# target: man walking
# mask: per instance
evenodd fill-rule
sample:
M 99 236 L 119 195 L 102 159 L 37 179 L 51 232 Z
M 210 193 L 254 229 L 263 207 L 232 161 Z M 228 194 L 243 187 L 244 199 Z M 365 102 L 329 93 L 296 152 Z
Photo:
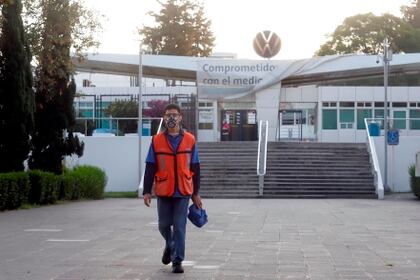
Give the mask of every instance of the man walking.
M 150 207 L 151 203 L 151 193 L 153 182 L 155 185 L 155 193 L 157 197 L 158 224 L 159 230 L 165 241 L 165 247 L 162 258 L 162 263 L 166 265 L 172 262 L 172 272 L 177 273 L 183 273 L 182 261 L 184 260 L 185 252 L 185 240 L 187 216 L 189 200 L 191 198 L 193 202 L 199 209 L 203 206 L 199 195 L 200 181 L 200 167 L 197 148 L 194 136 L 181 128 L 180 124 L 182 120 L 181 110 L 179 106 L 175 104 L 170 104 L 165 107 L 163 119 L 167 129 L 153 137 L 146 161 L 146 166 L 144 178 L 143 195 L 145 205 Z

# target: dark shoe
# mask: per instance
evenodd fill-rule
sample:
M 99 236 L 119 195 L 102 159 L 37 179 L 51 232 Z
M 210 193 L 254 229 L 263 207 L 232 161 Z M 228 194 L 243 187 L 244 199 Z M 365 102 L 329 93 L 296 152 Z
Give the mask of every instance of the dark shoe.
M 169 248 L 165 248 L 164 252 L 163 253 L 162 259 L 162 263 L 166 265 L 170 263 L 171 261 L 171 250 Z
M 184 273 L 184 270 L 181 263 L 175 263 L 177 264 L 173 264 L 172 267 L 172 272 L 175 273 Z

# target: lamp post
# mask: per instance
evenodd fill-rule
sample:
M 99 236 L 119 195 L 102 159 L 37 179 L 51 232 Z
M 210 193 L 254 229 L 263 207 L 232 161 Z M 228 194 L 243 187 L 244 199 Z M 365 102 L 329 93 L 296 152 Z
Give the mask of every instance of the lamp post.
M 389 43 L 387 38 L 385 38 L 383 43 L 384 51 L 383 57 L 384 71 L 384 127 L 384 186 L 385 190 L 388 190 L 388 145 L 387 141 L 388 127 L 388 87 L 389 65 L 392 58 L 392 53 L 389 47 Z
M 143 171 L 142 168 L 142 118 L 142 42 L 140 39 L 139 48 L 139 59 L 138 80 L 138 136 L 139 140 L 138 144 L 139 152 L 138 158 L 139 166 L 139 185 L 138 189 L 140 190 L 143 187 L 141 186 L 142 180 Z M 140 191 L 139 190 L 138 196 L 140 197 L 141 196 Z

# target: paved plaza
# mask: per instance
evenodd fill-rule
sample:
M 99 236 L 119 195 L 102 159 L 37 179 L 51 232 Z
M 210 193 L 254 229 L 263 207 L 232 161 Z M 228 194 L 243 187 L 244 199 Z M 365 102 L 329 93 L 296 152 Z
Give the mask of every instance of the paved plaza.
M 144 207 L 141 199 L 110 199 L 69 203 L 26 210 L 11 211 L 0 213 L 0 280 L 30 280 L 132 279 L 243 279 L 379 279 L 383 280 L 420 279 L 420 202 L 411 195 L 392 195 L 382 201 L 374 200 L 321 199 L 317 200 L 265 200 L 205 199 L 204 205 L 209 215 L 209 222 L 202 230 L 188 224 L 186 261 L 184 262 L 185 274 L 177 275 L 171 273 L 171 267 L 160 263 L 163 243 L 157 229 L 155 199 L 151 208 Z

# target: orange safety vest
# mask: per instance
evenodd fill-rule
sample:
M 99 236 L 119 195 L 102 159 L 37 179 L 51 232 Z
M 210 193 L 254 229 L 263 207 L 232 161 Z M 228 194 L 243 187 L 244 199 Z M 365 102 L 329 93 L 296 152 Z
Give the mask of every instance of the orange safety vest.
M 169 197 L 173 195 L 175 190 L 175 185 L 177 185 L 179 190 L 182 195 L 191 195 L 193 192 L 193 183 L 192 179 L 193 173 L 191 170 L 190 165 L 193 148 L 195 144 L 195 139 L 193 135 L 184 131 L 177 151 L 173 150 L 171 145 L 168 140 L 165 132 L 159 133 L 152 138 L 152 142 L 157 164 L 157 171 L 155 175 L 155 192 L 157 196 Z

